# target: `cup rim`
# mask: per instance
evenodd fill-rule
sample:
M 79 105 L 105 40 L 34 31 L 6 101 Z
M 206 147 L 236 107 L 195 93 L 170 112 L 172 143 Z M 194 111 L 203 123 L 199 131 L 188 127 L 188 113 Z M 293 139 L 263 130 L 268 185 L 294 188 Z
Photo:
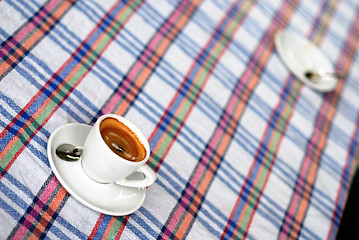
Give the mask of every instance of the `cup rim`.
M 98 118 L 93 127 L 95 128 L 96 135 L 101 139 L 100 141 L 104 148 L 105 148 L 110 152 L 112 152 L 110 154 L 122 160 L 126 161 L 126 163 L 135 165 L 138 164 L 145 162 L 149 159 L 150 153 L 150 149 L 149 144 L 147 139 L 142 132 L 137 126 L 127 119 L 119 115 L 113 114 L 105 114 Z M 118 155 L 111 150 L 107 145 L 101 135 L 100 130 L 100 125 L 102 121 L 107 118 L 114 118 L 128 127 L 134 132 L 144 147 L 146 151 L 146 154 L 144 158 L 140 161 L 131 161 L 124 158 Z

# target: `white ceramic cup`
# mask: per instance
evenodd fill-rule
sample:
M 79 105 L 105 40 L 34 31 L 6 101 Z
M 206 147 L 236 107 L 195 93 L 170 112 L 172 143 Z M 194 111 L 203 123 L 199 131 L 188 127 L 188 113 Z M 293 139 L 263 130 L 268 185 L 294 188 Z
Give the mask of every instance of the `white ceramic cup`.
M 128 120 L 120 116 L 113 114 L 107 114 L 100 117 L 93 126 L 88 135 L 83 146 L 83 150 L 81 158 L 83 169 L 88 176 L 95 181 L 101 183 L 115 183 L 123 186 L 136 187 L 146 187 L 152 184 L 157 179 L 157 175 L 146 163 L 150 155 L 150 149 L 148 141 L 140 130 Z M 100 131 L 100 123 L 107 118 L 113 118 L 124 124 L 134 132 L 146 150 L 146 154 L 143 160 L 136 162 L 125 159 L 118 155 L 109 148 L 102 137 Z M 145 179 L 135 180 L 128 178 L 127 177 L 136 172 L 143 173 Z

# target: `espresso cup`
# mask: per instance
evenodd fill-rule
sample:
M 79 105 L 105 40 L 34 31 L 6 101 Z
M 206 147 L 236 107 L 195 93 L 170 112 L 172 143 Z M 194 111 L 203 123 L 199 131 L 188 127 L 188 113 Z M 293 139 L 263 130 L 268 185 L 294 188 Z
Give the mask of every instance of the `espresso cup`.
M 81 159 L 82 167 L 85 173 L 93 180 L 100 183 L 115 183 L 123 186 L 136 187 L 146 187 L 152 184 L 157 178 L 156 174 L 146 163 L 150 155 L 150 149 L 148 141 L 140 130 L 128 120 L 120 116 L 113 114 L 107 114 L 100 117 L 93 126 L 88 135 L 84 143 Z M 138 171 L 144 175 L 143 179 L 136 180 L 130 179 L 130 175 Z

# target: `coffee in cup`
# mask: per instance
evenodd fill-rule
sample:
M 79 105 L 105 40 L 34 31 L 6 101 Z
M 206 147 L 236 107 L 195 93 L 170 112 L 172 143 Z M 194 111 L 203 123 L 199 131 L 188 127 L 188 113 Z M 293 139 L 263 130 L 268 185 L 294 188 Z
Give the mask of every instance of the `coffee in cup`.
M 141 161 L 145 158 L 146 154 L 146 149 L 140 141 L 137 136 L 129 127 L 115 119 L 110 117 L 103 120 L 100 125 L 100 132 L 103 139 L 109 148 L 115 153 L 121 157 L 127 160 L 136 162 Z

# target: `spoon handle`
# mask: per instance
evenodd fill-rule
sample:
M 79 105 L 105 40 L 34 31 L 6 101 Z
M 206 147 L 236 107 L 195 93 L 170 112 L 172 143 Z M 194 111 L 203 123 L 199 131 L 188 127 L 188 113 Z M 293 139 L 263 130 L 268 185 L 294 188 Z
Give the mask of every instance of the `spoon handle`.
M 346 74 L 342 73 L 333 73 L 332 76 L 338 78 L 345 78 L 346 76 Z
M 347 76 L 343 73 L 339 73 L 335 72 L 333 73 L 321 73 L 323 74 L 316 73 L 312 73 L 313 77 L 320 78 L 324 77 L 329 76 L 337 78 L 343 78 Z
M 347 76 L 343 73 L 338 72 L 330 73 L 318 73 L 310 71 L 306 71 L 308 72 L 305 72 L 305 76 L 310 80 L 317 83 L 319 80 L 325 77 L 329 77 L 340 78 L 344 78 Z

